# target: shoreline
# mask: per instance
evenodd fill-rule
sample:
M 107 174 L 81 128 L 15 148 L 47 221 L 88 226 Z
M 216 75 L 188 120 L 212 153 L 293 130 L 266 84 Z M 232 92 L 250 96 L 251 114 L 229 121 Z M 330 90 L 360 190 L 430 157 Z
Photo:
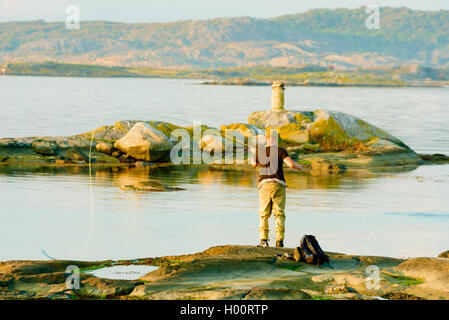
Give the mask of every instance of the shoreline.
M 410 83 L 396 84 L 380 83 L 376 84 L 364 83 L 334 83 L 330 82 L 314 83 L 304 83 L 286 82 L 285 87 L 318 87 L 353 88 L 420 88 L 446 88 L 448 84 L 446 83 Z M 238 79 L 234 81 L 220 80 L 201 81 L 198 85 L 207 85 L 230 86 L 272 86 L 270 81 L 263 82 L 253 81 L 240 81 L 243 79 Z
M 69 75 L 47 74 L 28 74 L 12 73 L 10 74 L 0 74 L 0 76 L 33 77 L 67 78 L 78 78 L 101 79 L 167 79 L 190 80 L 194 80 L 201 81 L 198 83 L 192 83 L 192 85 L 206 85 L 229 86 L 246 86 L 250 87 L 255 86 L 271 86 L 271 81 L 265 81 L 261 82 L 255 81 L 247 81 L 241 82 L 241 79 L 230 82 L 226 80 L 204 80 L 203 76 L 198 77 L 180 76 L 161 76 L 153 75 L 149 76 L 143 75 L 101 75 L 97 76 L 83 75 Z M 381 88 L 385 89 L 390 88 L 449 88 L 449 82 L 421 83 L 410 83 L 396 84 L 380 83 L 376 84 L 364 83 L 334 83 L 330 82 L 316 83 L 292 83 L 287 82 L 285 87 L 322 87 L 345 88 Z
M 261 248 L 250 246 L 228 245 L 212 247 L 201 252 L 191 254 L 126 260 L 84 261 L 56 260 L 37 261 L 27 260 L 0 261 L 0 299 L 143 299 L 166 300 L 180 299 L 247 300 L 272 299 L 319 300 L 375 300 L 380 299 L 405 300 L 449 299 L 449 265 L 448 252 L 442 253 L 439 258 L 422 257 L 418 258 L 400 259 L 377 256 L 365 256 L 328 252 L 333 269 L 326 266 L 319 267 L 292 260 L 286 254 L 293 254 L 294 248 Z M 131 266 L 154 266 L 159 268 L 133 280 L 107 279 L 94 276 L 85 272 L 115 266 Z M 66 267 L 72 264 L 80 268 L 80 289 L 71 289 L 66 287 Z M 376 287 L 370 287 L 367 282 L 371 269 L 376 270 L 377 282 Z
M 113 66 L 93 64 L 69 63 L 47 61 L 45 62 L 0 62 L 0 76 L 68 77 L 93 78 L 130 78 L 163 79 L 182 79 L 199 80 L 199 85 L 226 85 L 249 86 L 270 86 L 272 81 L 281 79 L 288 86 L 330 87 L 391 88 L 444 88 L 449 86 L 449 79 L 445 78 L 436 78 L 432 76 L 420 74 L 416 71 L 429 69 L 418 65 L 414 68 L 404 66 L 364 69 L 346 69 L 336 70 L 310 65 L 305 65 L 297 67 L 277 67 L 261 65 L 248 67 L 247 66 L 216 68 L 200 68 L 196 69 L 178 68 L 161 68 L 141 66 Z M 444 69 L 434 69 L 445 73 Z

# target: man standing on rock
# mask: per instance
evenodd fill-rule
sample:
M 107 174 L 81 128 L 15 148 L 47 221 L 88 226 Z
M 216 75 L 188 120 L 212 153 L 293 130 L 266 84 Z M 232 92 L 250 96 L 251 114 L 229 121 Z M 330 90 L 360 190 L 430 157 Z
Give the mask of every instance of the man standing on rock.
M 254 155 L 252 167 L 259 167 L 258 189 L 260 206 L 258 211 L 260 220 L 259 222 L 260 242 L 259 247 L 269 247 L 269 229 L 268 220 L 272 214 L 276 217 L 276 247 L 283 247 L 285 227 L 286 183 L 284 176 L 283 167 L 284 161 L 291 169 L 305 170 L 302 166 L 293 161 L 288 155 L 286 150 L 278 146 L 278 138 L 277 131 L 266 128 L 266 146 L 257 147 Z

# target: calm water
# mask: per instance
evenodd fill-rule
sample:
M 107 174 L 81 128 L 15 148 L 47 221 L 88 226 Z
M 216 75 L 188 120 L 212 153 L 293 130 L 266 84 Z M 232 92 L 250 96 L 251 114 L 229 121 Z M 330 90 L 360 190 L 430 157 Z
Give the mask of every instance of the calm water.
M 94 260 L 142 257 L 196 252 L 218 244 L 256 244 L 258 239 L 257 224 L 257 196 L 254 172 L 225 172 L 203 169 L 95 169 L 91 178 L 86 168 L 64 169 L 39 169 L 0 167 L 0 260 L 19 259 L 47 259 L 42 251 L 55 258 Z M 449 166 L 426 166 L 411 172 L 360 176 L 310 177 L 292 173 L 287 174 L 288 189 L 286 245 L 295 246 L 303 233 L 315 234 L 327 250 L 358 254 L 386 255 L 398 257 L 415 256 L 433 256 L 449 248 Z M 181 80 L 0 77 L 0 137 L 77 134 L 122 119 L 164 120 L 183 125 L 197 120 L 212 126 L 245 121 L 250 112 L 269 108 L 270 87 L 199 86 L 197 81 Z M 396 89 L 358 88 L 286 88 L 286 108 L 305 109 L 325 108 L 354 114 L 394 134 L 419 152 L 437 152 L 449 154 L 449 89 L 400 88 Z M 162 193 L 143 193 L 120 190 L 121 185 L 148 179 L 186 188 L 184 192 Z

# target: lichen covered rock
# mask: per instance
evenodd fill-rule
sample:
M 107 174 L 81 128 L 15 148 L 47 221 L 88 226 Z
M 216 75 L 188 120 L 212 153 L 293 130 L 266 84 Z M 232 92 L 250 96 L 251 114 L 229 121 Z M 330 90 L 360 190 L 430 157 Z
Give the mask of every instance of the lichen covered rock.
M 306 128 L 310 131 L 311 140 L 316 141 L 328 141 L 336 145 L 349 146 L 364 144 L 366 146 L 387 146 L 410 151 L 411 149 L 400 140 L 384 131 L 354 116 L 339 112 L 320 110 L 314 112 L 313 122 L 307 124 Z
M 339 112 L 322 110 L 311 111 L 300 111 L 268 110 L 270 111 L 254 112 L 249 117 L 247 122 L 260 128 L 270 127 L 278 130 L 281 141 L 285 142 L 289 148 L 303 145 L 307 143 L 317 146 L 316 152 L 330 152 L 337 153 L 343 151 L 351 154 L 370 155 L 382 155 L 382 161 L 387 167 L 391 162 L 395 165 L 403 163 L 409 164 L 421 162 L 421 158 L 402 141 L 379 128 L 351 115 Z M 296 148 L 294 153 L 310 153 L 309 150 Z M 401 161 L 393 161 L 399 157 Z
M 324 110 L 307 111 L 271 110 L 251 113 L 247 123 L 236 123 L 221 126 L 220 130 L 203 125 L 199 127 L 182 127 L 163 121 L 139 121 L 135 120 L 117 121 L 114 125 L 100 127 L 90 132 L 68 137 L 37 137 L 0 139 L 0 162 L 9 164 L 18 163 L 48 163 L 52 164 L 62 161 L 73 164 L 100 163 L 133 163 L 137 160 L 156 162 L 169 161 L 170 149 L 177 141 L 170 141 L 170 137 L 175 129 L 185 129 L 190 138 L 190 145 L 193 155 L 205 151 L 220 150 L 227 153 L 246 153 L 255 143 L 256 136 L 263 144 L 266 127 L 278 129 L 281 146 L 287 149 L 295 160 L 309 162 L 311 157 L 318 156 L 332 163 L 349 167 L 366 168 L 416 166 L 420 164 L 447 163 L 447 157 L 443 155 L 418 155 L 400 140 L 384 131 L 356 117 L 344 113 Z
M 285 125 L 278 128 L 278 133 L 280 138 L 285 141 L 289 143 L 298 144 L 308 143 L 309 141 L 309 131 L 307 130 L 303 130 L 303 126 L 299 124 L 295 123 L 290 123 Z

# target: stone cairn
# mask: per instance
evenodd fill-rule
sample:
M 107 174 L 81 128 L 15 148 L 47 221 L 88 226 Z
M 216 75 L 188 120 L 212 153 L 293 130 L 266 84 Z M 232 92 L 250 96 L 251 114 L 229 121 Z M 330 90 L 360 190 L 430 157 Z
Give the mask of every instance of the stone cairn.
M 283 82 L 279 81 L 275 81 L 273 82 L 272 83 L 272 88 L 271 105 L 271 109 L 274 110 L 284 110 L 284 95 L 285 85 Z

